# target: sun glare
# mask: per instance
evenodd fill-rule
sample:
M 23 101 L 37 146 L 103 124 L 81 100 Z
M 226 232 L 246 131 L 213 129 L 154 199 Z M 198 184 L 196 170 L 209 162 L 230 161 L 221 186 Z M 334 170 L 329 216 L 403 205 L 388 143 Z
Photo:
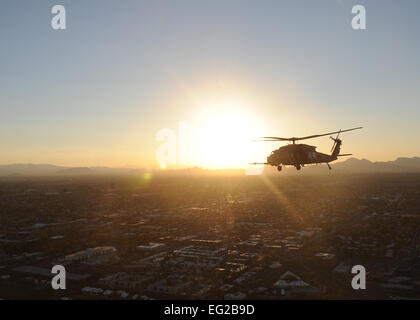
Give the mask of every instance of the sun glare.
M 201 106 L 201 111 L 195 120 L 196 125 L 192 133 L 193 142 L 192 159 L 195 164 L 211 169 L 232 168 L 242 168 L 246 167 L 247 163 L 254 161 L 257 155 L 256 144 L 251 142 L 257 135 L 261 133 L 256 117 L 250 111 L 250 107 L 246 102 L 236 99 L 225 99 L 221 100 L 213 100 Z

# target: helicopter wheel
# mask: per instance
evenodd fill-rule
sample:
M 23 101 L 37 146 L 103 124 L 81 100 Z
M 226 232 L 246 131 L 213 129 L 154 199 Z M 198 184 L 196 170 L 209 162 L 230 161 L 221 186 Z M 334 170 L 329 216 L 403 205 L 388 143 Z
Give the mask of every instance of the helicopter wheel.
M 296 169 L 299 170 L 301 170 L 301 165 L 296 165 Z
M 282 171 L 282 167 L 280 164 L 278 167 L 277 165 L 277 170 L 280 171 Z

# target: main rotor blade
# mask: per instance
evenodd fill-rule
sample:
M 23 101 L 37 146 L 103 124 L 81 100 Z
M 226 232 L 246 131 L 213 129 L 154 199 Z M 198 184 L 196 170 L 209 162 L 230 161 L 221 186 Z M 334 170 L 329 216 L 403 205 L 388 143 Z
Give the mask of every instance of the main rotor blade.
M 260 139 L 265 139 L 263 140 L 258 140 L 261 141 L 292 141 L 297 138 L 289 138 L 273 137 L 260 137 Z
M 333 134 L 346 132 L 359 129 L 362 129 L 362 127 L 355 127 L 357 128 L 353 128 L 344 130 L 342 130 L 321 134 L 308 136 L 302 137 L 293 137 L 289 138 L 279 137 L 261 137 L 259 138 L 264 140 L 254 140 L 257 141 L 295 141 L 308 139 L 325 136 Z
M 307 136 L 303 137 L 295 138 L 297 140 L 301 140 L 313 138 L 324 136 L 325 136 L 337 133 L 341 133 L 350 131 L 358 129 L 360 129 L 363 127 L 358 127 L 349 129 L 343 130 L 341 130 L 333 132 L 322 134 Z

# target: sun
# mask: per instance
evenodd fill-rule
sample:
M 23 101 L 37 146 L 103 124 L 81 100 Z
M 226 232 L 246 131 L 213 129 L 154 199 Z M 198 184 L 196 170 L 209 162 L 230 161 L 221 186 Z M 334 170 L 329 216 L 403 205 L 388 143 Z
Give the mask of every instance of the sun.
M 201 109 L 195 120 L 195 125 L 192 131 L 193 140 L 191 153 L 192 157 L 192 162 L 197 165 L 210 169 L 235 168 L 245 168 L 249 162 L 253 162 L 257 156 L 256 144 L 251 140 L 261 133 L 258 118 L 253 112 L 249 103 L 240 99 L 224 98 L 226 99 L 213 99 L 201 105 Z

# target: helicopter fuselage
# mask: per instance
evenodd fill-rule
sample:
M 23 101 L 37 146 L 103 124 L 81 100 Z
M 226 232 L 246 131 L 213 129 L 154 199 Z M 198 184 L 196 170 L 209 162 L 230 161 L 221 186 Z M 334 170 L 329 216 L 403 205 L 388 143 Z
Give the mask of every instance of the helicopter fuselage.
M 283 146 L 278 149 L 273 151 L 267 158 L 267 164 L 278 167 L 288 165 L 294 166 L 300 170 L 300 166 L 307 164 L 328 163 L 337 159 L 337 156 L 333 155 L 324 154 L 316 151 L 316 147 L 314 146 L 303 144 L 291 144 L 289 145 Z

